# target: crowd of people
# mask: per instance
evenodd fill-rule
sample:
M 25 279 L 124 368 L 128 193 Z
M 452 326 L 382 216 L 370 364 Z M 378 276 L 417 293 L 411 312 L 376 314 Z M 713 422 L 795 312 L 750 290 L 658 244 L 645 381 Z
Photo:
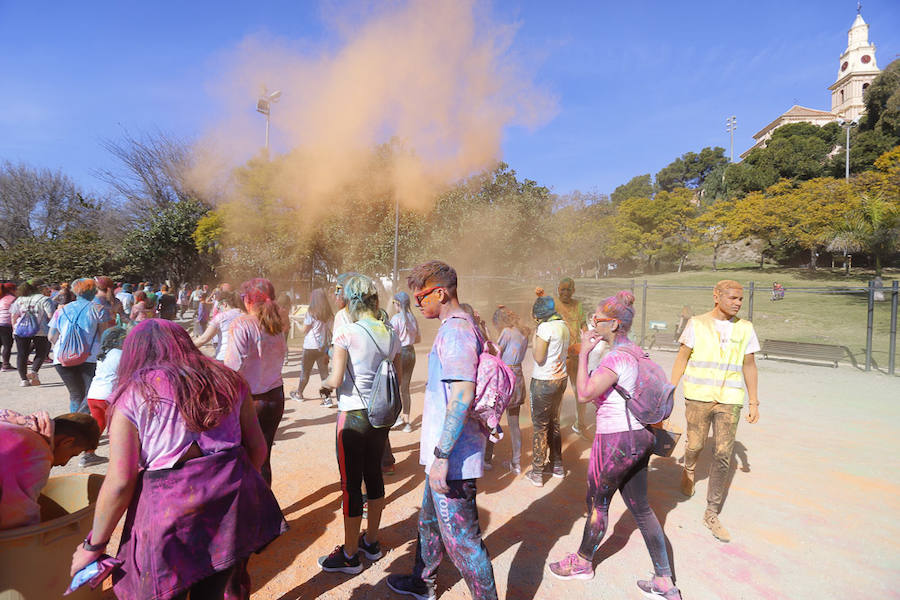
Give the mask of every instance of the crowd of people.
M 214 289 L 115 283 L 103 276 L 53 287 L 38 279 L 0 286 L 0 339 L 4 371 L 17 371 L 22 387 L 40 386 L 39 370 L 50 357 L 69 394 L 69 413 L 51 419 L 45 411 L 28 416 L 0 410 L 0 530 L 38 521 L 37 498 L 53 467 L 80 455 L 81 466 L 100 462 L 94 452 L 104 431 L 109 437 L 109 463 L 89 535 L 73 554 L 71 574 L 104 557 L 112 533 L 127 512 L 113 575 L 113 589 L 120 598 L 249 598 L 248 559 L 284 532 L 287 526 L 272 491 L 272 448 L 285 408 L 284 369 L 291 307 L 265 278 L 244 281 L 235 292 L 226 282 Z M 392 428 L 412 432 L 410 382 L 422 336 L 412 303 L 424 318 L 440 321 L 429 355 L 420 429 L 419 460 L 426 473 L 418 524 L 415 560 L 408 574 L 388 576 L 386 584 L 394 592 L 423 600 L 436 598 L 436 576 L 443 556 L 450 557 L 476 600 L 498 598 L 493 569 L 477 517 L 477 480 L 494 467 L 494 448 L 480 422 L 472 417 L 482 353 L 494 351 L 516 377 L 505 415 L 513 453 L 503 466 L 517 475 L 522 471 L 521 407 L 529 401 L 533 429 L 531 466 L 522 479 L 536 486 L 569 474 L 562 456 L 561 402 L 570 381 L 578 408 L 573 432 L 592 441 L 587 476 L 587 517 L 579 549 L 547 565 L 559 579 L 591 579 L 594 574 L 593 558 L 607 532 L 609 503 L 617 489 L 634 516 L 650 554 L 655 576 L 636 584 L 647 598 L 679 599 L 664 534 L 648 499 L 648 467 L 655 441 L 654 429 L 635 418 L 627 402 L 645 385 L 636 356 L 643 352 L 627 337 L 634 319 L 634 296 L 626 290 L 600 302 L 593 314 L 574 298 L 575 281 L 561 279 L 556 300 L 539 288 L 531 310 L 534 331 L 510 308 L 500 305 L 490 317 L 496 336 L 473 307 L 459 301 L 457 272 L 448 264 L 433 260 L 413 268 L 406 281 L 411 294 L 399 291 L 383 303 L 374 279 L 355 272 L 338 275 L 330 302 L 327 290 L 313 289 L 304 319 L 300 380 L 290 397 L 302 403 L 314 365 L 321 379 L 317 398 L 336 409 L 336 473 L 342 492 L 343 538 L 331 553 L 317 560 L 322 570 L 353 575 L 384 555 L 378 536 L 385 503 L 384 473 L 393 473 L 390 427 L 373 424 L 368 410 L 386 363 L 392 364 L 402 405 Z M 753 354 L 760 348 L 751 323 L 736 317 L 744 295 L 739 283 L 722 280 L 713 291 L 714 309 L 687 322 L 670 379 L 685 382 L 687 442 L 681 492 L 692 496 L 697 460 L 711 425 L 715 444 L 704 524 L 724 543 L 731 537 L 718 518 L 728 483 L 727 472 L 746 387 L 751 424 L 758 420 L 757 374 Z M 523 369 L 530 341 L 533 363 L 528 394 Z M 193 322 L 174 322 L 191 310 Z M 201 349 L 215 343 L 211 357 Z M 16 367 L 9 362 L 15 344 Z

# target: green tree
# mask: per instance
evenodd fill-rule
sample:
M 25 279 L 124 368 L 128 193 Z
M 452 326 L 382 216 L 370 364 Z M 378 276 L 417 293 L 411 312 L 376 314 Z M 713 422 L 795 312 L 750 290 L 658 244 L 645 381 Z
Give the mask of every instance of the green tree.
M 650 173 L 639 175 L 634 177 L 626 183 L 619 186 L 610 194 L 610 200 L 612 204 L 617 205 L 630 198 L 650 198 L 654 194 L 655 190 Z
M 735 241 L 727 225 L 731 214 L 735 207 L 734 201 L 726 199 L 718 199 L 708 209 L 696 217 L 693 226 L 701 243 L 712 249 L 712 270 L 717 271 L 718 254 L 725 245 Z
M 733 239 L 740 239 L 751 237 L 758 239 L 763 243 L 760 252 L 760 268 L 764 267 L 764 260 L 774 252 L 785 239 L 784 229 L 787 217 L 786 207 L 777 203 L 771 202 L 767 195 L 759 191 L 755 191 L 735 200 L 734 209 L 727 214 L 726 229 L 726 234 Z
M 156 281 L 171 280 L 175 286 L 187 280 L 207 276 L 211 271 L 211 260 L 198 252 L 193 235 L 201 218 L 208 213 L 209 208 L 200 201 L 190 198 L 172 203 L 138 220 L 135 227 L 122 241 L 120 255 L 125 273 L 134 277 L 148 277 Z
M 743 162 L 730 166 L 725 173 L 725 185 L 729 196 L 740 196 L 752 191 L 762 191 L 784 178 L 802 181 L 832 174 L 832 165 L 829 161 L 828 156 L 839 142 L 842 131 L 836 123 L 830 123 L 820 127 L 809 123 L 794 123 L 780 127 L 773 132 L 771 138 L 764 147 L 753 149 Z
M 615 240 L 611 247 L 615 256 L 620 257 L 636 258 L 643 261 L 648 272 L 657 269 L 661 260 L 683 260 L 691 248 L 694 234 L 691 228 L 696 211 L 693 191 L 682 188 L 671 192 L 661 191 L 652 198 L 632 198 L 625 201 L 617 207 L 615 231 Z
M 500 273 L 519 274 L 530 266 L 550 267 L 554 256 L 550 235 L 552 224 L 551 214 L 553 202 L 549 189 L 530 179 L 520 180 L 513 169 L 501 162 L 494 170 L 481 173 L 459 183 L 440 195 L 425 224 L 429 233 L 424 245 L 426 252 L 422 256 L 451 256 L 466 271 L 474 273 Z
M 848 211 L 844 218 L 831 229 L 831 248 L 848 252 L 864 252 L 874 257 L 876 276 L 881 276 L 884 259 L 898 249 L 900 240 L 900 206 L 896 203 L 888 201 L 880 196 L 863 195 L 857 205 Z
M 705 147 L 699 153 L 687 152 L 659 171 L 656 176 L 656 184 L 659 189 L 666 191 L 671 191 L 679 187 L 696 188 L 702 186 L 707 176 L 719 167 L 729 162 L 722 147 Z
M 864 94 L 864 100 L 866 107 L 866 112 L 860 124 L 860 131 L 880 130 L 884 134 L 896 138 L 894 145 L 900 142 L 900 59 L 892 61 L 871 83 Z
M 782 225 L 786 241 L 808 251 L 809 255 L 809 270 L 815 270 L 818 250 L 829 242 L 834 224 L 842 219 L 849 209 L 853 206 L 854 200 L 850 184 L 841 179 L 827 178 L 818 178 L 797 184 L 791 187 L 787 185 L 775 186 L 770 190 L 769 201 L 782 206 L 784 221 Z
M 34 238 L 20 241 L 0 254 L 0 268 L 10 279 L 25 279 L 33 277 L 41 277 L 54 282 L 71 281 L 77 278 L 106 275 L 117 278 L 122 275 L 113 243 L 105 239 L 94 230 L 82 229 L 68 229 L 58 237 L 40 239 Z

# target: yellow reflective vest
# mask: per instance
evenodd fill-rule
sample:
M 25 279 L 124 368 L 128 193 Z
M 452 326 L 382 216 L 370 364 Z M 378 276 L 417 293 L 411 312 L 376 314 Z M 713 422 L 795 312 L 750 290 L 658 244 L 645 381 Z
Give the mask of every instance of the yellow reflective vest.
M 745 395 L 742 368 L 746 350 L 753 333 L 753 324 L 743 319 L 734 320 L 730 339 L 723 344 L 712 317 L 706 315 L 690 318 L 694 336 L 694 345 L 683 377 L 684 393 L 685 399 L 734 405 L 743 404 Z

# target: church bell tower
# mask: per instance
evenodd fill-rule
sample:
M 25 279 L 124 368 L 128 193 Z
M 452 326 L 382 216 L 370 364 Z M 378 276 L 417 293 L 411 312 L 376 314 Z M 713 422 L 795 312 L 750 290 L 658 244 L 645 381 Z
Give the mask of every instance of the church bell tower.
M 848 33 L 848 45 L 840 57 L 837 80 L 828 89 L 832 92 L 831 112 L 845 119 L 855 119 L 865 111 L 863 96 L 870 83 L 880 72 L 876 64 L 874 44 L 869 43 L 868 33 L 869 27 L 857 9 L 858 13 Z

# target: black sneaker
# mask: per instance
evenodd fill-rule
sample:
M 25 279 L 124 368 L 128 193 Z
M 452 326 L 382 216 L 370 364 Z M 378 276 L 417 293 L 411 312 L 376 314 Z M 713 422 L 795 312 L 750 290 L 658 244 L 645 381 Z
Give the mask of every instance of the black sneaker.
M 393 574 L 388 576 L 386 581 L 389 588 L 396 593 L 411 596 L 419 600 L 436 600 L 435 586 L 433 582 L 421 580 L 421 578 L 410 575 L 401 575 Z
M 339 572 L 349 574 L 357 574 L 361 572 L 363 568 L 360 560 L 358 554 L 349 559 L 345 556 L 343 545 L 338 545 L 331 554 L 319 558 L 318 563 L 324 572 Z
M 564 478 L 566 474 L 565 468 L 562 464 L 558 464 L 553 466 L 552 472 L 552 476 L 556 478 Z
M 360 535 L 358 546 L 368 560 L 374 561 L 380 559 L 383 555 L 379 542 L 375 542 L 371 544 L 367 544 L 365 540 L 365 533 Z

